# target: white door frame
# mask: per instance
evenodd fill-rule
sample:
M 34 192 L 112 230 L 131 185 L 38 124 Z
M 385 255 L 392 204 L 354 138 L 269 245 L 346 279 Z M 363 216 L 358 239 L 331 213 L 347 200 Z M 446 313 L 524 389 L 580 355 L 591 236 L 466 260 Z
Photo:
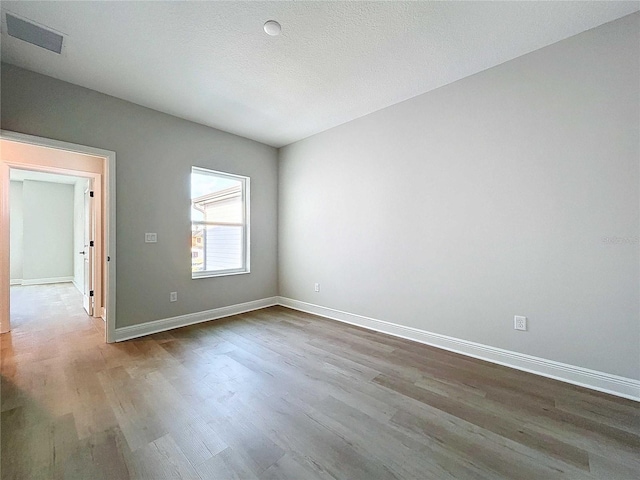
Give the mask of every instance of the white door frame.
M 92 199 L 95 180 L 89 178 L 88 186 L 83 195 L 83 220 L 82 224 L 83 234 L 83 248 L 82 252 L 74 251 L 74 259 L 77 255 L 82 254 L 82 268 L 78 270 L 82 272 L 83 279 L 82 284 L 83 302 L 83 306 L 86 312 L 91 316 L 95 316 L 95 295 L 91 296 L 90 290 L 95 290 L 98 294 L 101 289 L 95 284 L 93 275 L 95 271 L 93 264 L 96 260 L 91 244 L 91 239 L 96 238 L 99 231 L 96 227 L 95 210 L 96 206 Z M 101 288 L 103 283 L 98 278 Z
M 102 174 L 104 182 L 103 202 L 104 206 L 103 226 L 104 230 L 104 257 L 101 265 L 103 272 L 106 310 L 105 314 L 106 328 L 106 340 L 109 344 L 115 341 L 116 307 L 116 184 L 115 180 L 116 152 L 39 137 L 4 130 L 0 130 L 0 139 L 31 145 L 98 157 L 103 160 Z M 44 171 L 52 173 L 64 173 L 85 176 L 93 176 L 79 170 L 75 172 L 67 166 L 60 166 L 53 162 L 45 162 L 38 164 L 16 160 L 8 161 L 0 156 L 0 334 L 10 331 L 10 283 L 9 180 L 9 168 L 17 168 Z

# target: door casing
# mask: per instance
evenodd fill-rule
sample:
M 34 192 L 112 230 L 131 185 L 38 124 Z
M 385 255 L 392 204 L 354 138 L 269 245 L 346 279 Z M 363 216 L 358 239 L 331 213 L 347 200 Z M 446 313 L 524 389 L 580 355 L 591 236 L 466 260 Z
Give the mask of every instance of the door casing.
M 103 287 L 95 289 L 96 295 L 104 290 L 105 299 L 96 298 L 96 305 L 105 305 L 106 341 L 110 343 L 115 341 L 116 269 L 115 236 L 115 152 L 2 130 L 0 132 L 0 334 L 10 331 L 10 246 L 9 217 L 10 213 L 9 184 L 9 169 L 15 168 L 86 177 L 93 179 L 94 191 L 98 201 L 94 202 L 94 211 L 100 220 L 99 230 L 102 234 L 96 244 L 95 276 L 103 280 Z M 26 151 L 31 151 L 29 155 L 20 154 Z M 97 312 L 98 316 L 102 316 L 104 312 Z
M 95 297 L 91 294 L 91 290 L 98 289 L 93 277 L 94 270 L 93 265 L 95 258 L 93 254 L 93 247 L 91 244 L 92 239 L 96 237 L 96 231 L 93 212 L 94 204 L 92 201 L 93 185 L 92 179 L 88 179 L 89 186 L 84 192 L 83 206 L 84 210 L 83 215 L 83 249 L 82 253 L 83 257 L 83 283 L 83 306 L 88 315 L 94 316 L 95 312 Z

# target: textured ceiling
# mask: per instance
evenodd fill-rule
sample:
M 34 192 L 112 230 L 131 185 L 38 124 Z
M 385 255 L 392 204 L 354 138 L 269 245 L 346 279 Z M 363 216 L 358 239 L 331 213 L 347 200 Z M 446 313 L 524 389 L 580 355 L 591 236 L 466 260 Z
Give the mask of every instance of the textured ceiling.
M 638 10 L 640 2 L 425 2 L 83 2 L 2 2 L 2 60 L 13 64 L 183 118 L 277 146 L 285 145 L 483 70 Z M 63 52 L 60 56 L 6 35 L 6 11 L 65 34 Z M 261 27 L 270 18 L 282 23 L 282 36 L 269 37 Z

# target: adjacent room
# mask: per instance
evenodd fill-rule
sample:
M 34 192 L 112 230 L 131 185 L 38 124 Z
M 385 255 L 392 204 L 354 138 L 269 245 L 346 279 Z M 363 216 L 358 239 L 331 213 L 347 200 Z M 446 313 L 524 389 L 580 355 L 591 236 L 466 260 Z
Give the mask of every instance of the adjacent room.
M 408 1 L 1 2 L 0 261 L 0 478 L 5 479 L 566 479 L 637 479 L 640 463 L 640 1 L 413 2 Z

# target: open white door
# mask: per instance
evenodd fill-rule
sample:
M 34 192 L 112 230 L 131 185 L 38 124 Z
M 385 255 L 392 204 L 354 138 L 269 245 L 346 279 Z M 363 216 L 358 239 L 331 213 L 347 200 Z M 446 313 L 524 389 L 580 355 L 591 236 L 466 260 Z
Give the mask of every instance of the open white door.
M 83 252 L 78 252 L 84 256 L 84 277 L 83 300 L 83 306 L 89 316 L 93 316 L 94 312 L 94 296 L 93 287 L 94 289 L 93 274 L 94 242 L 93 195 L 92 180 L 89 180 L 89 186 L 84 195 L 84 245 Z

